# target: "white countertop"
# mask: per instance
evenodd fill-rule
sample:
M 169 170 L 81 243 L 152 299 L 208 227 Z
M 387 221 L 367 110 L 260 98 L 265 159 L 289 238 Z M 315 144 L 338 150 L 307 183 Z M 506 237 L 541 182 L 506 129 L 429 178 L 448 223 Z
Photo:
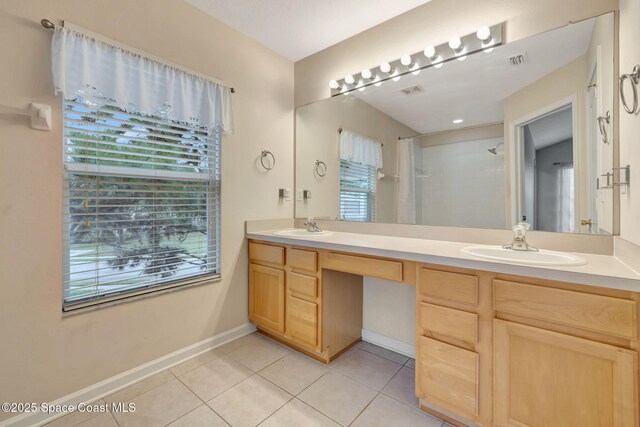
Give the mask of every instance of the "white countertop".
M 437 264 L 552 280 L 562 281 L 608 288 L 640 292 L 640 275 L 614 256 L 587 254 L 575 254 L 587 260 L 587 265 L 570 267 L 560 266 L 527 266 L 504 262 L 482 259 L 463 253 L 460 249 L 477 244 L 389 236 L 338 232 L 332 231 L 332 235 L 326 236 L 296 238 L 272 234 L 277 230 L 247 232 L 247 238 L 277 243 L 333 250 Z

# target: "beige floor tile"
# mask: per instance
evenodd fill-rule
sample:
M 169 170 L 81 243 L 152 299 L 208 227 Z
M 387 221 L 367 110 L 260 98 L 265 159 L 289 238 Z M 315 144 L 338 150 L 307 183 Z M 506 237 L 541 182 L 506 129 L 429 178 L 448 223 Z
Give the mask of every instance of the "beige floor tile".
M 359 350 L 336 366 L 335 370 L 344 374 L 377 390 L 381 390 L 387 383 L 400 369 L 401 365 L 384 358 L 362 350 Z
M 398 427 L 442 427 L 443 421 L 433 417 L 423 412 L 403 404 L 383 394 L 379 394 L 363 412 L 357 418 L 351 426 L 354 427 L 387 427 L 391 426 Z
M 326 374 L 308 388 L 298 395 L 299 399 L 321 412 L 332 419 L 343 425 L 349 425 L 357 416 L 377 394 L 375 390 L 360 383 L 337 372 L 331 371 Z
M 364 343 L 361 341 L 356 344 L 348 350 L 335 359 L 329 364 L 329 368 L 333 368 L 356 352 Z
M 255 372 L 259 371 L 290 353 L 291 352 L 284 347 L 276 344 L 265 339 L 257 339 L 251 341 L 247 344 L 227 354 L 227 356 L 241 363 L 250 369 Z
M 228 427 L 227 423 L 210 408 L 205 403 L 203 405 L 183 416 L 169 425 L 168 427 Z
M 288 402 L 292 396 L 258 375 L 254 375 L 206 403 L 226 421 L 231 425 L 235 427 L 253 427 L 260 423 Z
M 177 379 L 174 379 L 135 398 L 131 402 L 135 404 L 135 412 L 121 413 L 114 412 L 113 415 L 120 426 L 124 427 L 131 426 L 163 426 L 175 420 L 203 404 L 194 394 Z
M 414 407 L 419 407 L 419 400 L 415 394 L 415 371 L 405 366 L 400 369 L 400 370 L 384 388 L 381 392 L 402 402 Z
M 415 359 L 411 358 L 405 363 L 405 366 L 411 369 L 414 369 L 415 371 Z
M 405 364 L 409 359 L 409 357 L 403 355 L 395 352 L 375 345 L 370 343 L 364 343 L 360 348 L 363 350 L 400 364 Z
M 106 413 L 102 413 L 87 420 L 77 425 L 77 427 L 118 427 L 118 425 L 113 417 L 111 413 L 107 412 Z
M 84 412 L 74 411 L 51 422 L 45 425 L 47 427 L 71 427 L 75 426 L 96 416 L 97 414 L 94 412 Z M 93 402 L 98 405 L 101 405 L 105 403 L 103 399 Z
M 225 354 L 217 349 L 213 349 L 192 358 L 169 369 L 175 376 L 179 376 L 194 369 L 211 361 L 215 360 L 224 355 Z
M 175 379 L 175 376 L 167 370 L 166 370 L 149 377 L 106 397 L 104 400 L 108 403 L 112 403 L 114 402 L 118 403 L 122 402 L 127 403 L 136 397 L 163 384 Z
M 207 401 L 237 384 L 252 375 L 252 371 L 239 363 L 225 356 L 224 356 L 199 367 L 180 376 L 179 379 L 193 392 L 204 401 Z
M 299 353 L 291 353 L 262 370 L 258 373 L 262 376 L 291 394 L 296 395 L 307 387 L 328 371 L 328 368 L 323 364 Z
M 262 339 L 261 335 L 257 331 L 237 339 L 217 348 L 217 350 L 221 351 L 222 353 L 227 354 L 257 339 Z
M 339 427 L 340 425 L 300 400 L 294 398 L 263 422 L 259 427 Z

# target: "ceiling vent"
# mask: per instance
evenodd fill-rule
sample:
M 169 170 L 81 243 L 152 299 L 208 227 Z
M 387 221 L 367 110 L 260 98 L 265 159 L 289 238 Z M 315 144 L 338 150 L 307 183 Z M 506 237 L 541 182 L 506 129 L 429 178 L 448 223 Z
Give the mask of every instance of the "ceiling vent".
M 424 92 L 424 90 L 420 85 L 416 85 L 414 86 L 408 87 L 401 90 L 401 92 L 405 94 L 406 95 L 413 95 L 419 93 Z
M 508 57 L 509 64 L 513 66 L 519 66 L 528 63 L 528 56 L 526 52 L 521 53 L 517 54 Z

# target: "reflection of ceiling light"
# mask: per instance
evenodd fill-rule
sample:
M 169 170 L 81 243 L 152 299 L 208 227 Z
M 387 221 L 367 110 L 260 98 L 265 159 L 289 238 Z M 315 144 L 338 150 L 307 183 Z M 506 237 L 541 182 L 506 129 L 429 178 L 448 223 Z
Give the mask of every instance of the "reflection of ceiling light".
M 457 60 L 462 61 L 463 61 L 467 58 L 466 54 L 465 56 L 458 57 Z
M 370 69 L 363 69 L 361 73 L 361 74 L 364 79 L 372 79 L 373 75 Z
M 457 124 L 459 124 L 463 122 L 465 120 L 461 119 L 454 119 L 452 122 L 452 123 Z
M 399 81 L 401 77 L 398 72 L 395 72 L 392 76 L 392 80 L 395 81 Z
M 346 75 L 344 79 L 346 84 L 352 84 L 356 81 L 355 80 L 353 76 L 354 75 L 349 74 L 347 75 Z
M 439 64 L 434 65 L 434 68 L 438 68 L 437 69 L 442 67 L 443 64 L 441 63 L 437 63 Z
M 491 53 L 494 49 L 493 47 L 491 48 L 485 49 L 484 52 L 487 53 Z
M 379 77 L 376 77 L 374 81 L 374 86 L 378 87 L 381 86 L 382 82 Z
M 477 30 L 476 35 L 477 38 L 484 43 L 491 41 L 491 31 L 489 27 L 487 26 L 482 26 Z

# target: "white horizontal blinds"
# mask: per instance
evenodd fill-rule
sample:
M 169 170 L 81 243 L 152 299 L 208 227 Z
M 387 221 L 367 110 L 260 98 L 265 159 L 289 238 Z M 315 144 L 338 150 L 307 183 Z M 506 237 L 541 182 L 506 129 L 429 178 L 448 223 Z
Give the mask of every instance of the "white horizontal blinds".
M 160 115 L 126 111 L 108 103 L 96 107 L 88 100 L 78 96 L 64 101 L 64 153 L 65 171 L 64 220 L 66 259 L 63 272 L 65 309 L 69 309 L 107 298 L 116 298 L 184 281 L 208 278 L 219 273 L 220 163 L 220 132 L 196 125 L 170 120 Z
M 375 221 L 376 177 L 377 170 L 375 166 L 367 165 L 362 164 L 345 160 L 340 160 L 340 219 L 350 221 Z

